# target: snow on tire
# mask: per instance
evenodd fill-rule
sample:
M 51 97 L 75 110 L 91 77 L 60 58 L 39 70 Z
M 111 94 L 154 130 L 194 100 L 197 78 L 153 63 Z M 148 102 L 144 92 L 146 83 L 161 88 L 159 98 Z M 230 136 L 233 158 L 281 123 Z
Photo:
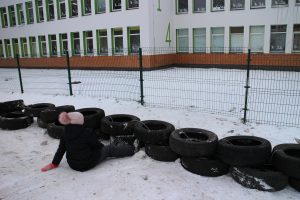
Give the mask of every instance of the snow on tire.
M 24 108 L 25 107 L 24 102 L 23 100 L 14 100 L 12 101 L 0 102 L 0 114 L 9 113 L 9 112 L 22 111 Z
M 75 107 L 72 105 L 62 105 L 64 106 L 60 106 L 43 110 L 40 114 L 40 119 L 44 122 L 48 123 L 52 123 L 58 120 L 58 117 L 61 112 L 71 112 L 75 110 Z
M 297 178 L 295 179 L 300 179 L 300 145 L 298 144 L 281 144 L 279 147 L 279 145 L 274 147 L 275 151 L 273 151 L 272 158 L 272 164 L 274 167 L 290 177 Z
M 80 112 L 84 117 L 84 125 L 89 128 L 95 129 L 99 129 L 101 126 L 101 121 L 104 116 L 105 118 L 105 114 L 104 110 L 103 110 L 99 108 L 84 108 L 76 110 L 76 112 Z
M 169 146 L 161 145 L 146 144 L 145 147 L 145 151 L 147 155 L 153 159 L 158 161 L 171 162 L 175 161 L 179 156 L 177 153 L 173 152 Z
M 222 161 L 215 157 L 200 157 L 196 158 L 186 157 L 182 156 L 184 157 L 181 157 L 181 164 L 187 171 L 203 176 L 212 177 L 216 177 L 221 176 L 227 174 L 229 169 L 229 165 L 226 164 L 222 162 Z
M 42 111 L 46 109 L 53 108 L 55 107 L 55 105 L 51 103 L 37 103 L 39 104 L 34 104 L 26 106 L 25 109 L 25 113 L 29 115 L 32 115 L 34 117 L 39 117 L 41 112 Z
M 288 184 L 288 177 L 282 173 L 278 171 L 275 170 L 272 166 L 273 165 L 263 165 L 265 166 L 255 168 L 243 167 L 231 167 L 230 169 L 230 173 L 233 179 L 238 183 L 247 188 L 260 190 L 261 191 L 266 191 L 273 192 L 283 190 Z
M 49 136 L 55 139 L 60 139 L 64 132 L 64 125 L 63 125 L 58 122 L 54 122 L 56 123 L 49 123 L 47 127 L 47 132 Z
M 13 113 L 9 113 L 3 114 L 0 118 L 0 125 L 2 129 L 15 130 L 26 128 L 32 124 L 33 122 L 33 117 L 31 116 L 29 116 L 21 112 L 11 112 Z
M 210 156 L 214 154 L 216 150 L 218 142 L 218 138 L 216 134 L 212 132 L 206 130 L 194 128 L 185 128 L 181 129 L 178 129 L 172 132 L 170 136 L 170 146 L 172 150 L 180 155 L 190 157 L 206 157 Z
M 49 124 L 40 119 L 40 117 L 37 118 L 37 123 L 40 128 L 46 129 L 48 125 Z
M 267 140 L 263 138 L 252 136 L 229 136 L 231 137 L 226 137 L 220 140 L 219 141 L 217 153 L 219 158 L 224 162 L 232 166 L 258 166 L 266 163 L 270 159 L 271 153 L 271 143 Z

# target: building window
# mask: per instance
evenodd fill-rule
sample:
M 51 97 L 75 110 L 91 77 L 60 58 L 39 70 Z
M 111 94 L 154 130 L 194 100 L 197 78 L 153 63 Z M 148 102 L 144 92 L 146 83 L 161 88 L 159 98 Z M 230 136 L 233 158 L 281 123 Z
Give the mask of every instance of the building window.
M 249 45 L 250 48 L 252 52 L 263 52 L 264 48 L 264 26 L 251 26 L 250 28 Z
M 231 5 L 231 10 L 241 10 L 245 9 L 245 0 L 231 0 L 231 4 L 230 7 Z
M 9 39 L 5 39 L 4 41 L 5 45 L 6 58 L 11 58 L 12 57 L 11 50 L 11 44 Z
M 176 51 L 180 53 L 187 52 L 189 51 L 189 44 L 188 33 L 188 29 L 177 29 L 176 32 L 176 36 L 177 46 Z
M 230 52 L 241 52 L 243 51 L 244 33 L 244 27 L 230 27 Z
M 68 37 L 66 33 L 62 34 L 60 34 L 60 51 L 61 53 L 59 54 L 63 55 L 61 56 L 66 55 L 66 53 L 68 50 Z
M 212 11 L 224 11 L 225 5 L 225 1 L 223 0 L 212 0 Z
M 206 29 L 204 28 L 194 28 L 193 31 L 193 52 L 196 53 L 205 53 L 206 51 Z
M 188 0 L 177 0 L 176 2 L 177 12 L 178 14 L 187 13 L 188 13 Z
M 117 11 L 121 10 L 121 0 L 110 0 L 111 4 L 111 11 Z
M 36 38 L 34 37 L 29 37 L 30 47 L 30 51 L 31 57 L 37 57 L 37 45 Z
M 66 18 L 66 5 L 65 0 L 57 0 L 58 17 L 58 19 L 62 19 Z
M 14 6 L 8 6 L 9 15 L 10 25 L 11 27 L 16 26 L 16 21 L 15 10 Z
M 128 30 L 129 37 L 128 38 L 129 49 L 129 53 L 135 54 L 139 53 L 140 43 L 140 27 L 129 27 Z
M 47 55 L 46 39 L 46 37 L 44 36 L 40 36 L 38 37 L 39 39 L 39 45 L 40 57 L 43 57 Z
M 206 0 L 193 0 L 193 12 L 205 12 L 206 10 Z
M 285 25 L 273 25 L 275 26 L 271 26 L 271 37 L 270 48 L 270 52 L 283 52 L 285 51 L 286 35 L 286 30 L 287 26 Z
M 44 20 L 43 4 L 43 1 L 41 0 L 36 0 L 36 10 L 37 22 L 43 22 Z
M 24 12 L 23 5 L 24 4 L 18 4 L 16 5 L 17 7 L 18 24 L 20 24 L 18 25 L 25 24 Z
M 33 6 L 31 1 L 25 3 L 26 7 L 27 20 L 27 24 L 32 24 L 34 23 L 34 19 Z
M 3 49 L 3 43 L 1 39 L 0 42 L 0 58 L 4 58 L 4 49 L 3 51 L 4 47 Z
M 127 9 L 135 9 L 139 8 L 139 0 L 126 0 L 127 2 Z
M 54 7 L 54 3 L 53 0 L 46 0 L 46 7 L 47 17 L 47 21 L 51 21 L 55 19 Z
M 88 15 L 92 14 L 91 13 L 91 0 L 81 0 L 81 6 L 82 4 L 81 10 L 82 8 L 82 14 L 83 16 Z
M 79 32 L 73 32 L 75 33 L 71 33 L 71 39 L 72 51 L 72 55 L 78 55 L 82 54 L 80 52 L 80 37 Z
M 299 52 L 300 50 L 300 24 L 296 24 L 294 25 L 293 40 L 293 51 L 295 51 Z
M 296 2 L 296 5 L 300 5 L 300 0 L 296 0 L 295 4 Z
M 120 28 L 116 28 L 112 30 L 113 38 L 112 36 L 113 40 L 113 54 L 123 54 L 123 30 Z
M 50 35 L 48 36 L 49 40 L 49 48 L 50 56 L 57 56 L 57 44 L 56 35 Z
M 21 44 L 21 49 L 22 57 L 28 57 L 28 48 L 27 39 L 25 38 L 20 38 Z
M 97 30 L 97 51 L 98 55 L 107 55 L 108 53 L 108 45 L 107 30 L 105 29 L 103 30 Z
M 78 15 L 78 1 L 76 0 L 69 0 L 69 17 L 77 17 Z
M 8 22 L 6 8 L 4 7 L 2 7 L 0 11 L 1 11 L 1 16 L 2 28 L 4 28 L 8 27 Z
M 285 6 L 289 5 L 288 4 L 288 0 L 272 0 L 272 7 Z
M 13 48 L 13 54 L 16 59 L 17 55 L 19 56 L 19 43 L 17 38 L 13 38 L 12 40 Z
M 224 52 L 224 28 L 222 27 L 213 27 L 215 28 L 211 28 L 211 52 Z
M 252 9 L 257 8 L 265 8 L 265 0 L 251 0 L 251 7 Z
M 95 0 L 95 10 L 96 14 L 103 13 L 107 12 L 106 11 L 106 5 L 105 0 Z
M 94 53 L 93 40 L 93 32 L 91 31 L 84 31 L 83 34 L 84 50 L 84 54 L 87 55 L 92 55 Z

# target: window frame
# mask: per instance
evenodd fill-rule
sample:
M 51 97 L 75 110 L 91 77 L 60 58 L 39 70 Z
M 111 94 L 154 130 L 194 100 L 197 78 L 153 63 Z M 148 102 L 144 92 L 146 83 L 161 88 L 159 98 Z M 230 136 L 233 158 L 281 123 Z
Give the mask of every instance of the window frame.
M 113 12 L 121 11 L 122 9 L 122 0 L 110 0 L 110 11 Z M 113 7 L 114 1 L 120 1 L 120 5 L 119 3 L 120 7 L 121 8 L 115 9 L 114 10 L 114 5 Z
M 193 28 L 193 53 L 206 53 L 206 45 L 207 47 L 206 42 L 206 29 L 205 27 L 201 27 L 199 28 Z M 197 35 L 198 38 L 199 37 L 203 37 L 203 35 L 204 35 L 205 40 L 203 41 L 205 41 L 205 45 L 204 47 L 196 47 L 195 39 Z M 200 34 L 198 35 L 195 34 L 195 32 L 197 29 L 201 29 L 204 30 L 205 34 Z M 205 50 L 203 51 L 198 51 L 195 49 L 202 49 L 202 48 Z
M 262 44 L 262 49 L 261 51 L 252 49 L 251 45 L 250 44 L 251 44 L 251 40 L 252 36 L 254 36 L 261 35 L 264 41 L 265 32 L 265 26 L 263 25 L 253 25 L 255 26 L 250 26 L 249 28 L 249 49 L 251 49 L 251 52 L 260 53 L 264 52 L 264 42 Z M 261 33 L 258 32 L 252 33 L 251 30 L 252 27 L 263 27 L 263 32 Z
M 40 57 L 46 57 L 48 53 L 47 51 L 47 47 L 46 36 L 42 35 L 38 36 L 39 52 Z M 45 50 L 46 51 L 44 55 L 43 49 L 44 51 Z M 43 48 L 45 44 L 45 48 L 44 50 Z M 42 40 L 43 37 L 45 40 Z
M 195 1 L 198 1 L 196 0 L 194 0 L 192 1 L 193 5 L 192 3 L 193 9 L 193 13 L 205 13 L 206 11 L 206 7 L 207 3 L 206 5 L 206 0 L 199 0 L 200 1 L 204 1 L 205 3 L 205 5 L 204 10 L 198 9 L 200 10 L 195 10 Z
M 74 18 L 79 16 L 78 8 L 78 0 L 68 0 L 69 10 L 69 18 Z M 76 15 L 73 15 L 73 1 L 76 1 L 77 2 L 76 5 Z
M 99 14 L 106 13 L 106 2 L 107 1 L 103 0 L 104 2 L 104 11 L 99 11 L 99 0 L 95 0 L 95 14 Z
M 124 36 L 124 32 L 122 28 L 112 28 L 112 32 L 111 30 L 112 36 L 112 54 L 115 55 L 123 55 L 124 53 L 124 42 L 123 38 Z M 122 48 L 120 52 L 116 52 L 116 38 L 122 38 Z M 120 35 L 116 35 L 115 32 L 117 31 L 122 31 L 122 34 Z
M 54 21 L 55 19 L 55 7 L 54 0 L 46 0 L 46 11 L 47 21 Z M 53 17 L 51 17 L 51 7 L 53 7 Z
M 94 53 L 94 47 L 93 40 L 94 40 L 93 36 L 93 32 L 92 30 L 87 30 L 89 31 L 83 31 L 83 40 L 84 50 L 84 54 L 85 56 L 89 55 L 93 55 Z M 91 52 L 88 52 L 88 40 L 91 40 L 92 43 L 91 43 L 93 47 Z M 88 36 L 88 33 L 91 33 L 92 35 L 90 36 Z
M 56 34 L 49 34 L 48 37 L 49 52 L 51 57 L 56 57 L 58 54 L 57 42 L 57 38 Z M 52 38 L 54 35 L 55 39 Z M 52 48 L 55 47 L 55 50 Z
M 0 39 L 0 58 L 5 58 L 4 47 L 4 45 L 2 39 Z
M 1 18 L 2 28 L 7 28 L 8 26 L 8 20 L 6 7 L 1 7 L 0 10 L 1 14 Z
M 176 53 L 189 53 L 189 29 L 187 28 L 179 28 L 181 29 L 176 29 Z M 179 38 L 187 38 L 187 47 L 181 47 L 179 45 Z M 181 30 L 187 30 L 187 35 L 181 36 L 179 36 L 179 31 Z M 180 49 L 185 49 L 186 48 L 186 50 L 182 50 Z
M 230 10 L 232 11 L 241 10 L 245 10 L 245 0 L 240 0 L 243 1 L 243 6 L 242 7 L 234 8 L 233 5 L 233 1 L 239 1 L 237 0 L 230 0 Z
M 223 9 L 221 6 L 220 9 L 213 9 L 217 7 L 213 7 L 214 1 L 217 1 L 215 0 L 211 0 L 211 12 L 218 12 L 225 11 L 225 0 L 223 0 Z
M 140 32 L 140 28 L 139 26 L 134 26 L 136 27 L 128 27 L 127 31 L 128 35 L 128 53 L 131 54 L 137 54 L 139 53 L 139 49 L 141 45 L 141 43 L 140 36 L 141 36 Z M 136 36 L 138 35 L 139 37 L 139 47 L 137 51 L 136 52 L 132 51 L 132 43 L 131 36 Z M 133 33 L 132 35 L 131 31 L 136 31 L 138 30 L 139 32 L 137 33 Z
M 67 33 L 61 33 L 59 34 L 59 38 L 60 44 L 59 42 L 60 48 L 60 54 L 61 56 L 65 56 L 67 51 L 69 51 L 69 47 L 68 44 L 69 46 L 68 35 Z M 66 43 L 67 49 L 64 49 L 64 43 Z M 66 38 L 63 38 L 64 35 L 66 35 Z
M 37 57 L 38 55 L 38 50 L 37 41 L 36 37 L 32 36 L 30 36 L 29 39 L 30 54 L 31 57 Z M 37 52 L 33 52 L 33 46 L 35 46 L 35 51 Z M 33 40 L 34 38 L 34 42 Z
M 287 33 L 287 25 L 271 25 L 270 37 L 270 53 L 284 53 L 286 49 L 286 41 L 287 37 L 286 39 Z M 285 33 L 283 34 L 285 34 L 284 49 L 280 51 L 281 50 L 275 50 L 275 51 L 271 49 L 272 48 L 271 44 L 272 40 L 272 35 L 281 34 Z M 272 26 L 285 26 L 285 32 L 272 32 Z
M 86 8 L 86 2 L 87 0 L 83 0 L 81 0 L 81 10 L 82 16 L 87 16 L 92 14 L 92 0 L 88 0 L 89 1 L 90 3 L 89 7 L 90 5 L 90 11 L 89 9 L 87 13 Z
M 294 47 L 295 43 L 294 45 L 295 35 L 299 35 L 300 38 L 300 24 L 294 24 L 293 29 L 293 43 L 292 52 L 297 53 L 299 53 L 300 51 L 300 43 L 299 45 L 298 49 L 299 47 L 299 50 L 295 50 Z M 299 26 L 299 30 L 295 31 L 295 26 Z
M 232 53 L 239 53 L 243 52 L 244 46 L 245 29 L 245 27 L 243 26 L 238 26 L 236 27 L 229 27 L 230 34 L 229 37 L 229 52 Z M 244 44 L 240 47 L 232 47 L 232 43 L 233 39 L 232 36 L 242 36 L 242 44 Z M 242 28 L 242 32 L 231 32 L 233 31 L 231 30 L 235 28 Z
M 266 4 L 265 0 L 262 1 L 264 1 L 264 5 L 253 6 L 253 1 L 255 0 L 251 0 L 250 5 L 250 9 L 261 9 L 266 8 Z
M 25 20 L 24 11 L 23 3 L 18 3 L 20 4 L 16 4 L 17 11 L 18 25 L 20 25 L 25 24 Z
M 183 0 L 181 1 L 186 1 L 187 2 L 187 6 L 186 10 L 181 9 L 183 10 L 181 11 L 180 12 L 179 3 L 180 0 L 176 0 L 176 14 L 188 14 L 189 10 L 188 8 L 189 6 L 188 7 L 189 0 Z
M 224 53 L 225 47 L 225 28 L 223 27 L 215 27 L 211 27 L 211 34 L 210 38 L 211 36 L 210 46 L 211 50 L 209 51 L 212 53 Z M 218 36 L 223 36 L 223 47 L 212 47 L 213 42 L 213 38 Z M 220 29 L 222 28 L 223 32 L 224 33 L 213 33 L 213 29 L 217 29 L 215 28 L 220 28 Z M 220 49 L 220 51 L 217 50 Z
M 44 17 L 43 2 L 43 0 L 39 0 L 35 0 L 36 10 L 36 17 L 37 23 L 39 23 L 44 22 L 45 18 Z M 41 2 L 41 5 L 39 5 L 39 1 Z M 40 8 L 42 11 L 42 16 L 40 10 Z M 43 19 L 40 18 L 42 17 Z
M 289 6 L 289 2 L 290 1 L 286 0 L 288 2 L 286 4 L 282 4 L 278 3 L 280 4 L 275 4 L 275 1 L 286 1 L 284 0 L 272 0 L 271 2 L 271 6 L 272 8 L 283 7 L 288 7 Z
M 58 20 L 65 19 L 66 19 L 67 15 L 66 10 L 66 0 L 58 0 L 56 1 L 57 5 L 57 16 Z M 62 16 L 62 4 L 64 4 L 65 16 Z
M 15 59 L 17 57 L 17 55 L 20 56 L 20 51 L 19 42 L 18 38 L 12 38 L 13 55 Z
M 80 56 L 81 54 L 80 45 L 81 47 L 80 40 L 80 33 L 78 32 L 71 32 L 71 44 L 72 52 L 72 56 Z M 75 42 L 75 40 L 78 40 L 79 42 L 79 52 L 76 51 Z M 78 34 L 78 38 L 75 38 L 75 34 Z
M 21 51 L 22 57 L 28 57 L 29 53 L 28 51 L 28 47 L 27 38 L 25 37 L 21 37 L 20 39 L 21 47 Z
M 11 50 L 12 46 L 10 39 L 4 39 L 5 50 L 6 58 L 12 58 L 12 48 Z
M 14 5 L 10 5 L 9 7 L 8 5 L 8 11 L 9 17 L 10 27 L 12 27 L 16 26 L 17 22 L 16 15 L 15 7 Z
M 139 1 L 140 0 L 131 0 L 133 1 L 137 1 L 138 2 L 138 6 L 136 7 L 130 7 L 130 5 L 129 1 L 132 1 L 130 0 L 126 0 L 126 10 L 140 9 L 139 8 L 139 4 L 140 6 Z
M 97 36 L 97 54 L 100 55 L 108 55 L 108 33 L 107 29 L 98 29 L 100 30 L 96 30 Z M 101 49 L 102 48 L 101 45 L 101 40 L 102 38 L 106 38 L 106 52 L 102 52 Z M 107 34 L 104 36 L 100 35 L 101 32 L 105 32 Z
M 27 25 L 28 24 L 34 24 L 34 18 L 33 5 L 32 1 L 27 1 L 26 3 L 25 1 L 26 16 Z M 31 7 L 28 6 L 31 4 Z

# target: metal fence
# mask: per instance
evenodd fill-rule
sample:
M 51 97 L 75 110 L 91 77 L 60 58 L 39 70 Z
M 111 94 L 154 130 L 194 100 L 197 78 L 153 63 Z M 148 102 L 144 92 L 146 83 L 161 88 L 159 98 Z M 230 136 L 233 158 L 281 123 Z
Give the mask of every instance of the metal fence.
M 127 100 L 138 101 L 146 106 L 191 110 L 237 117 L 244 121 L 277 125 L 300 127 L 300 54 L 284 56 L 278 55 L 255 54 L 241 48 L 234 50 L 225 48 L 224 52 L 210 53 L 212 49 L 205 49 L 197 53 L 193 52 L 194 49 L 189 49 L 185 52 L 178 53 L 176 49 L 167 48 L 161 49 L 145 48 L 138 54 L 130 55 L 130 59 L 138 63 L 138 67 L 122 70 L 95 69 L 91 70 L 85 70 L 74 67 L 74 61 L 70 62 L 66 56 L 65 67 L 59 70 L 49 69 L 24 69 L 19 65 L 20 74 L 16 69 L 1 69 L 0 78 L 0 91 L 16 91 L 21 89 L 18 83 L 22 83 L 24 92 L 30 92 L 48 94 L 55 94 L 91 96 L 103 98 L 108 97 Z M 86 65 L 89 65 L 90 60 L 86 59 Z M 151 63 L 154 67 L 146 67 Z M 116 56 L 114 60 L 120 58 Z

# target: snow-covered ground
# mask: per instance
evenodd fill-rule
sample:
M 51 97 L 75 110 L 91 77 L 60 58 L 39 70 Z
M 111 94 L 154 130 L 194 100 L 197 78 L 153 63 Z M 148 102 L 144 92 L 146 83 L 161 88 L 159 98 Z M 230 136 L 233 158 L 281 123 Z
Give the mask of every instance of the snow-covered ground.
M 229 174 L 216 178 L 204 177 L 190 173 L 181 167 L 179 160 L 169 163 L 156 161 L 146 156 L 143 149 L 131 157 L 107 160 L 91 170 L 83 173 L 70 169 L 64 157 L 58 168 L 45 173 L 40 172 L 40 168 L 49 163 L 52 159 L 58 145 L 58 140 L 53 139 L 46 135 L 44 130 L 40 128 L 35 123 L 28 128 L 22 130 L 12 131 L 0 130 L 0 153 L 1 157 L 0 168 L 0 199 L 11 200 L 36 200 L 69 199 L 134 200 L 230 200 L 234 199 L 253 200 L 280 200 L 287 199 L 294 200 L 299 199 L 299 193 L 290 187 L 278 192 L 273 193 L 247 189 L 233 181 Z M 104 108 L 106 115 L 122 113 L 136 115 L 143 120 L 154 119 L 167 121 L 173 124 L 177 128 L 192 127 L 206 129 L 214 132 L 221 138 L 233 135 L 255 135 L 270 140 L 273 146 L 281 143 L 294 142 L 294 137 L 300 137 L 300 128 L 290 128 L 250 123 L 243 125 L 237 117 L 226 117 L 198 112 L 192 112 L 180 110 L 144 107 L 133 101 L 126 101 L 109 98 L 101 98 L 76 95 L 74 96 L 62 95 L 23 94 L 8 92 L 0 90 L 0 101 L 5 101 L 17 99 L 23 99 L 26 104 L 49 102 L 59 105 L 71 104 L 77 108 L 92 107 Z

